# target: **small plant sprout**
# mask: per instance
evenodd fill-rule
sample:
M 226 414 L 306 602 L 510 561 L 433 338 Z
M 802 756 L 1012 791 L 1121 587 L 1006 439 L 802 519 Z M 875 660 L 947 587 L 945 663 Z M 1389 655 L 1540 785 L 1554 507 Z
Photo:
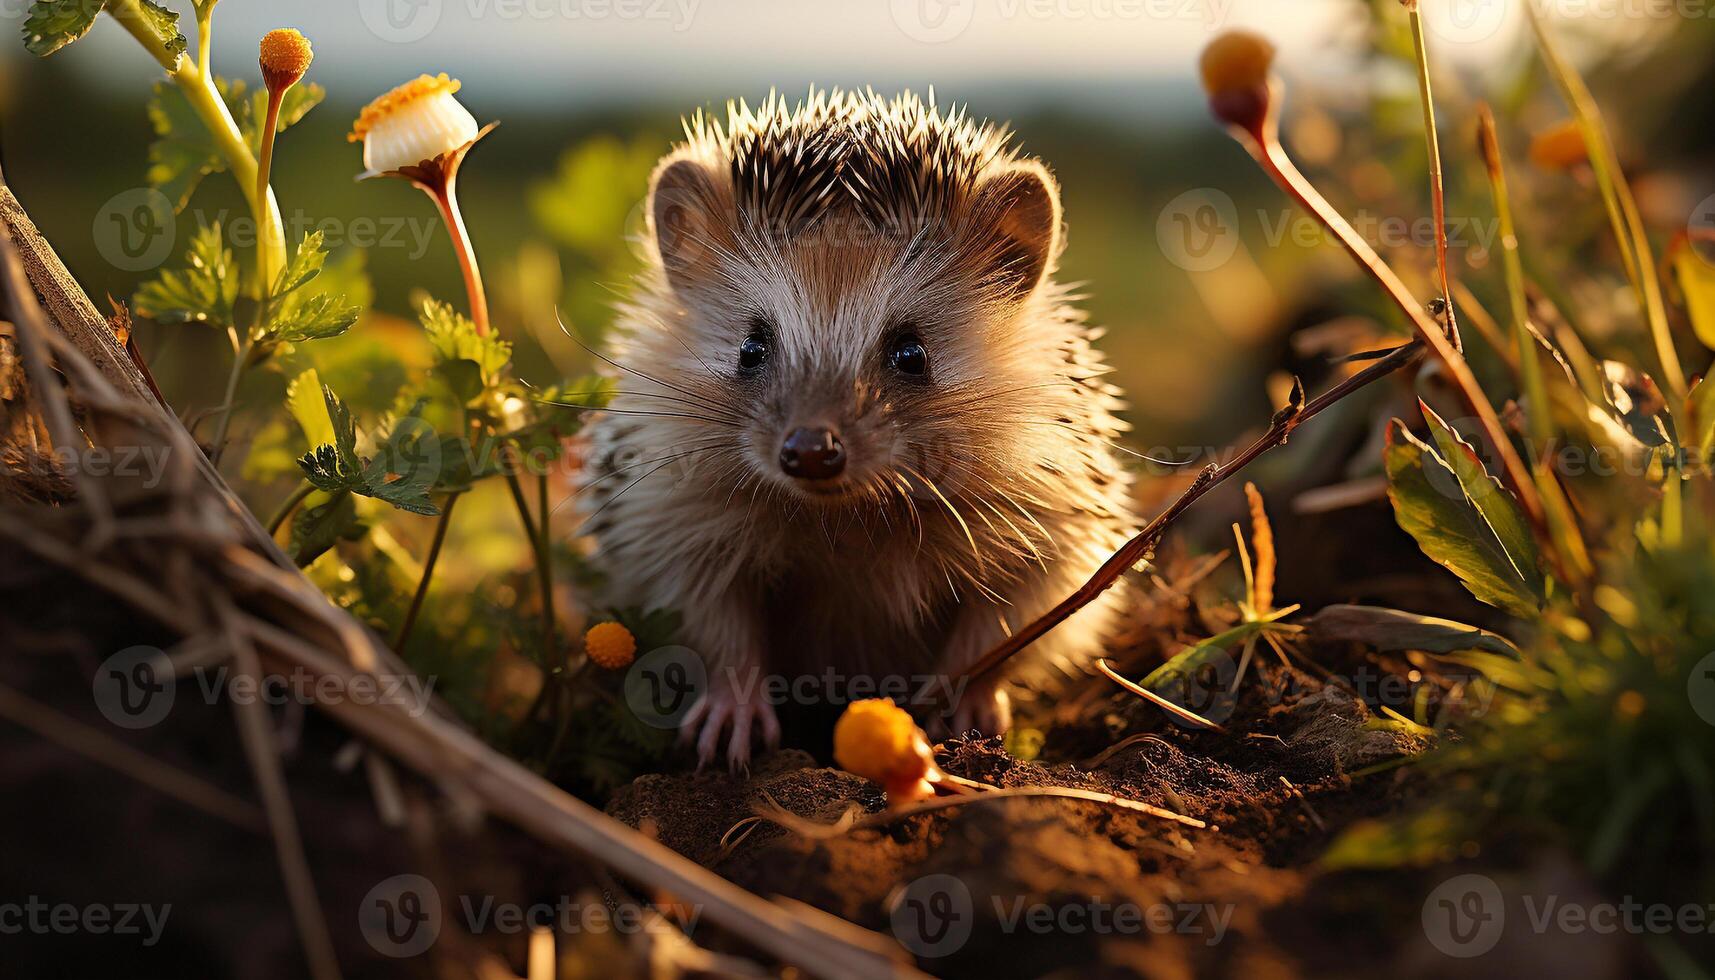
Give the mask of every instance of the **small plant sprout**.
M 634 663 L 637 646 L 637 640 L 627 627 L 618 622 L 603 622 L 591 626 L 585 633 L 585 650 L 590 662 L 605 670 L 622 670 Z
M 456 180 L 463 160 L 473 146 L 495 127 L 493 123 L 479 129 L 474 117 L 455 97 L 462 84 L 444 73 L 434 76 L 425 74 L 382 95 L 363 109 L 347 140 L 362 143 L 365 172 L 359 177 L 391 176 L 409 180 L 430 196 L 444 219 L 465 279 L 471 317 L 479 336 L 489 333 L 488 305 L 480 271 L 456 197 Z
M 1195 728 L 1221 731 L 1222 725 L 1184 707 L 1188 694 L 1200 693 L 1206 702 L 1213 693 L 1218 701 L 1235 692 L 1248 672 L 1259 641 L 1267 644 L 1284 664 L 1291 664 L 1286 647 L 1303 633 L 1302 627 L 1283 622 L 1301 608 L 1296 604 L 1276 609 L 1274 603 L 1277 562 L 1274 537 L 1261 493 L 1252 482 L 1244 484 L 1252 527 L 1248 546 L 1239 523 L 1232 526 L 1245 582 L 1245 596 L 1237 603 L 1241 621 L 1235 627 L 1185 649 L 1139 682 L 1131 682 L 1100 660 L 1097 669 L 1114 682 Z M 1207 679 L 1220 673 L 1207 669 L 1211 663 L 1228 655 L 1226 651 L 1242 643 L 1242 651 L 1232 677 L 1224 692 L 1207 691 Z

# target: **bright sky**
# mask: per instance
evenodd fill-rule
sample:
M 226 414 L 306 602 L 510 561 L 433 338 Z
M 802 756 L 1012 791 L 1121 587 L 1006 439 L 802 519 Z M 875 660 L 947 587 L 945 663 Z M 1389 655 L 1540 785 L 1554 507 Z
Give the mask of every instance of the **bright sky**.
M 224 0 L 216 10 L 216 58 L 233 74 L 253 67 L 256 39 L 273 26 L 297 26 L 315 41 L 318 73 L 340 70 L 369 90 L 427 71 L 450 71 L 476 87 L 544 104 L 584 105 L 643 97 L 758 93 L 773 85 L 792 92 L 811 83 L 925 87 L 932 84 L 952 99 L 976 87 L 1064 93 L 1090 83 L 1148 79 L 1158 100 L 1177 100 L 1194 92 L 1196 54 L 1214 33 L 1232 27 L 1258 28 L 1278 44 L 1287 71 L 1338 72 L 1332 42 L 1365 17 L 1360 0 Z M 1451 0 L 1426 6 L 1437 16 L 1436 42 L 1443 55 L 1472 63 L 1516 34 L 1520 0 Z M 92 37 L 55 57 L 75 59 L 95 72 L 146 69 L 133 44 L 111 22 L 102 22 Z M 19 24 L 28 0 L 0 0 L 0 20 Z M 3 58 L 19 57 L 18 44 L 9 44 Z M 189 0 L 165 0 L 188 11 Z

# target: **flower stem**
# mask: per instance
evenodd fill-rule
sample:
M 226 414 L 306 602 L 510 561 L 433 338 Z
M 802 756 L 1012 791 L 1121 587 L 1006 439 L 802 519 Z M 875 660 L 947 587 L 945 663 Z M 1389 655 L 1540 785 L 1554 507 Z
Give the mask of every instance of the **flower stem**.
M 1271 178 L 1340 240 L 1343 246 L 1383 288 L 1412 323 L 1418 335 L 1443 366 L 1478 421 L 1501 463 L 1503 473 L 1540 538 L 1546 539 L 1547 531 L 1542 505 L 1524 463 L 1507 436 L 1495 410 L 1477 382 L 1462 354 L 1453 345 L 1447 331 L 1434 321 L 1392 270 L 1298 170 L 1273 130 L 1272 119 L 1259 144 L 1255 135 L 1245 131 L 1244 143 Z
M 1552 409 L 1543 375 L 1540 351 L 1529 327 L 1529 310 L 1519 249 L 1499 142 L 1488 105 L 1480 105 L 1480 143 L 1498 219 L 1504 274 L 1510 302 L 1518 369 L 1529 410 L 1526 414 L 1532 443 L 1531 470 L 1542 498 L 1555 554 L 1563 557 L 1558 566 L 1563 576 L 1569 571 L 1577 574 L 1578 579 L 1568 584 L 1581 585 L 1591 571 L 1587 548 L 1560 483 L 1546 460 L 1553 451 Z
M 1689 389 L 1672 336 L 1649 242 L 1629 186 L 1594 98 L 1581 78 L 1559 52 L 1534 6 L 1527 3 L 1524 8 L 1549 71 L 1576 118 L 1625 268 L 1647 322 L 1660 364 L 1661 380 L 1674 399 L 1675 408 L 1683 404 Z
M 265 189 L 260 194 L 255 183 L 259 165 L 241 134 L 228 106 L 215 87 L 212 69 L 205 56 L 202 66 L 187 57 L 170 54 L 143 13 L 137 0 L 108 0 L 105 8 L 144 48 L 168 74 L 204 126 L 240 187 L 258 230 L 257 247 L 262 253 L 266 280 L 270 280 L 286 262 L 283 225 L 277 203 Z M 199 21 L 204 32 L 199 44 L 208 36 L 208 26 Z
M 425 558 L 420 580 L 404 619 L 398 629 L 392 645 L 395 651 L 403 654 L 405 644 L 411 633 L 430 586 L 431 580 L 448 531 L 452 511 L 461 494 L 454 491 L 447 497 L 438 520 L 429 551 Z
M 218 420 L 211 444 L 210 462 L 217 465 L 222 457 L 230 421 L 233 414 L 237 388 L 254 346 L 252 333 L 247 332 L 235 354 L 219 413 Z
M 1235 474 L 1263 453 L 1285 442 L 1298 426 L 1334 404 L 1371 383 L 1417 361 L 1423 352 L 1423 344 L 1415 342 L 1399 347 L 1293 412 L 1278 412 L 1264 434 L 1224 463 L 1208 465 L 1177 499 L 1121 547 L 1077 591 L 991 649 L 963 672 L 962 677 L 977 680 L 1094 600 L 1116 582 L 1128 568 L 1147 557 L 1167 527 L 1203 495 Z
M 456 197 L 456 176 L 450 175 L 430 193 L 440 211 L 449 232 L 455 254 L 458 258 L 466 287 L 472 321 L 479 335 L 486 336 L 489 330 L 489 310 L 481 274 Z
M 521 485 L 515 473 L 507 472 L 506 479 L 525 532 L 533 550 L 543 606 L 543 623 L 542 666 L 545 671 L 550 669 L 554 658 L 556 625 L 550 556 L 546 546 L 546 532 L 539 532 L 531 517 Z M 541 516 L 544 528 L 549 516 L 545 511 Z
M 1443 176 L 1426 42 L 1420 10 L 1416 2 L 1408 2 L 1407 8 L 1414 44 L 1427 147 L 1437 265 L 1441 294 L 1446 305 L 1447 331 L 1453 349 L 1462 351 L 1463 347 L 1454 312 L 1454 297 L 1447 257 L 1446 223 Z
M 261 153 L 257 171 L 254 200 L 272 200 L 270 183 L 271 171 L 279 119 L 285 90 L 270 90 L 264 128 L 262 134 Z M 266 324 L 266 313 L 273 281 L 266 250 L 258 248 L 256 257 L 257 293 L 259 299 L 258 326 Z M 283 229 L 280 233 L 283 242 Z
M 267 524 L 267 531 L 271 537 L 276 535 L 291 514 L 316 488 L 307 481 L 303 481 L 285 500 L 270 518 Z

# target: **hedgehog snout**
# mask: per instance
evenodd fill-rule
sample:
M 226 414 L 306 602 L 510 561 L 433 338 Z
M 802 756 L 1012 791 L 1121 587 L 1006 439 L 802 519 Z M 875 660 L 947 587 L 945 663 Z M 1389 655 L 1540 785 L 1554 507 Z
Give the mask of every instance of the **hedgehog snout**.
M 779 456 L 780 469 L 788 476 L 799 479 L 820 480 L 832 479 L 844 473 L 846 462 L 846 453 L 840 437 L 833 429 L 823 426 L 806 426 L 793 429 L 783 440 Z

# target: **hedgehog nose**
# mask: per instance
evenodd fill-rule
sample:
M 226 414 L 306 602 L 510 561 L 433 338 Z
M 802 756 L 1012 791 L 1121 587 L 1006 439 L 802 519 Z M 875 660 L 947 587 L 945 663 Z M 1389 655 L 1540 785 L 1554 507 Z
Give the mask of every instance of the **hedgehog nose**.
M 782 470 L 789 476 L 804 479 L 829 479 L 839 476 L 844 470 L 846 461 L 843 446 L 837 434 L 828 428 L 799 427 L 788 434 L 783 443 L 779 458 Z

